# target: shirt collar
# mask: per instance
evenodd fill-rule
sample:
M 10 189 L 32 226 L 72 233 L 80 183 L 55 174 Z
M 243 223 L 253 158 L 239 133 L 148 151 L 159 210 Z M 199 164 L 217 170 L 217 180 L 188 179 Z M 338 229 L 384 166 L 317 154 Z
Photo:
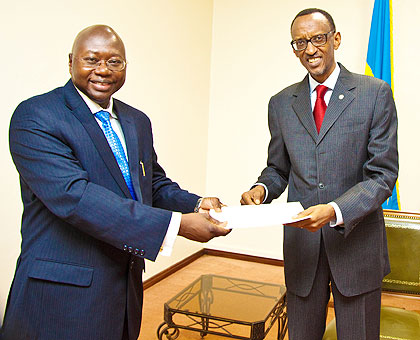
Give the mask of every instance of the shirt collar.
M 340 68 L 337 62 L 332 74 L 321 84 L 327 86 L 329 89 L 334 90 L 334 88 L 337 82 L 340 72 Z M 313 79 L 311 75 L 309 75 L 309 79 L 310 93 L 312 93 L 320 83 Z
M 108 107 L 104 109 L 98 104 L 92 100 L 75 86 L 76 89 L 88 107 L 92 114 L 94 114 L 102 110 L 109 112 L 111 117 L 115 119 L 118 119 L 117 115 L 113 112 L 113 97 L 111 96 Z

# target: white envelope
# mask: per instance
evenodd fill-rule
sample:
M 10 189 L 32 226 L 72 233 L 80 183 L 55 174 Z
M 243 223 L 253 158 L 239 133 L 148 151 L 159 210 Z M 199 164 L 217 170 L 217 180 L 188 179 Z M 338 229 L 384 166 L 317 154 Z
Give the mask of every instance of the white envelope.
M 210 215 L 215 219 L 222 222 L 228 221 L 226 228 L 232 229 L 237 228 L 266 227 L 273 226 L 280 226 L 284 224 L 290 223 L 310 218 L 310 215 L 303 218 L 296 219 L 292 218 L 300 212 L 304 210 L 300 202 L 289 202 L 287 203 L 266 204 L 256 205 L 230 206 L 222 207 L 222 212 L 218 213 L 213 210 L 210 210 Z

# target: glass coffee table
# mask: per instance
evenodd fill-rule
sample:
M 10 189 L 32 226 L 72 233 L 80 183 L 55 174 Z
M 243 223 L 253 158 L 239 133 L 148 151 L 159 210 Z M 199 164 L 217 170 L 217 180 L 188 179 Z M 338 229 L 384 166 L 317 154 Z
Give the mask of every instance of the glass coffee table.
M 157 330 L 158 340 L 172 340 L 178 337 L 181 329 L 200 332 L 202 337 L 208 334 L 212 334 L 235 339 L 263 340 L 277 320 L 278 326 L 277 340 L 283 339 L 287 330 L 286 297 L 286 289 L 284 285 L 273 284 L 215 275 L 202 275 L 167 302 L 164 306 L 164 321 Z

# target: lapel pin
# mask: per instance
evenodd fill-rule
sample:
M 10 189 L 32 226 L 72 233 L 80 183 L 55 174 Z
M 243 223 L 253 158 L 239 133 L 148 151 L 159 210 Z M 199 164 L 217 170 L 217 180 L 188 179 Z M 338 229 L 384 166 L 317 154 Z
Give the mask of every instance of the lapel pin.
M 340 94 L 338 98 L 341 100 L 345 97 L 344 96 L 343 94 Z

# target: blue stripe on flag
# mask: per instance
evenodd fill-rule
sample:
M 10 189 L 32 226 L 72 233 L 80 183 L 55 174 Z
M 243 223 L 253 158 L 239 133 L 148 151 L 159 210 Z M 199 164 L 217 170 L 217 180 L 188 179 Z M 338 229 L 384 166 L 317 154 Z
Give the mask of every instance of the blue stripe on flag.
M 391 0 L 375 0 L 372 18 L 367 56 L 366 60 L 367 64 L 366 73 L 373 76 L 384 80 L 393 88 L 393 80 L 392 73 L 393 69 L 392 60 L 392 29 Z M 393 189 L 392 194 L 382 205 L 384 209 L 400 210 L 400 206 L 398 188 L 398 181 Z

